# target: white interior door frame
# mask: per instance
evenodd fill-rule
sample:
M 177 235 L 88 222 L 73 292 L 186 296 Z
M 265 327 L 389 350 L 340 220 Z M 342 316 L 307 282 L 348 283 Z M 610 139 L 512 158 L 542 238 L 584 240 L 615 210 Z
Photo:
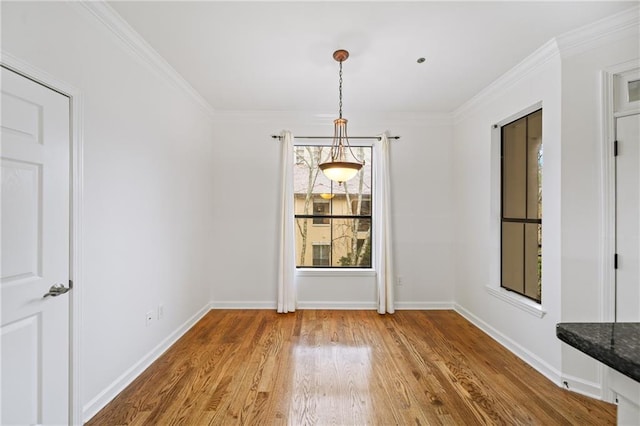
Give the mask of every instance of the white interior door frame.
M 82 271 L 82 207 L 83 157 L 82 153 L 83 145 L 83 112 L 82 94 L 80 90 L 29 64 L 6 52 L 1 51 L 0 64 L 34 81 L 69 97 L 70 101 L 71 170 L 70 195 L 70 278 L 73 283 L 73 289 L 70 293 L 70 337 L 69 360 L 70 383 L 69 408 L 69 423 L 73 425 L 83 424 L 80 385 L 80 367 L 81 363 L 80 354 L 80 328 L 82 313 L 83 276 Z
M 615 86 L 615 76 L 640 67 L 640 58 L 604 69 L 601 74 L 601 96 L 600 100 L 601 110 L 601 168 L 600 179 L 601 195 L 600 272 L 600 284 L 601 302 L 599 316 L 599 321 L 610 322 L 614 321 L 616 308 L 614 256 L 616 245 L 616 185 L 614 148 L 615 134 L 615 122 L 617 117 L 614 96 Z M 609 390 L 607 376 L 603 367 L 599 365 L 599 374 L 603 399 L 613 403 L 614 394 Z M 633 113 L 627 110 L 626 114 Z

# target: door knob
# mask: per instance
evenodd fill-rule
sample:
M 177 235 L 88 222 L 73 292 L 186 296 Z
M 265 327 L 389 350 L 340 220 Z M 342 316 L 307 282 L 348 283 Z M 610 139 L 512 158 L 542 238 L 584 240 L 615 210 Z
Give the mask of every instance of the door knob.
M 47 293 L 43 295 L 43 298 L 50 297 L 48 296 L 55 297 L 56 297 L 62 294 L 66 293 L 71 289 L 68 287 L 66 287 L 62 284 L 55 284 L 53 285 L 52 285 Z

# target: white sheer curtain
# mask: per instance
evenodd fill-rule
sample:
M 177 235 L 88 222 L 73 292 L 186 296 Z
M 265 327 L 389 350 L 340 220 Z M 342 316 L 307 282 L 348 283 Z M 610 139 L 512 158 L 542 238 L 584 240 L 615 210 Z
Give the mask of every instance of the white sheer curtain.
M 389 161 L 390 143 L 386 134 L 379 135 L 380 140 L 374 143 L 374 154 L 373 159 L 375 184 L 374 213 L 375 232 L 373 238 L 375 247 L 374 254 L 374 264 L 376 271 L 376 279 L 378 295 L 378 313 L 382 314 L 389 313 L 394 313 L 393 276 L 394 278 L 390 205 L 390 184 Z
M 293 137 L 291 131 L 283 131 L 281 135 L 281 204 L 280 231 L 278 273 L 278 292 L 277 313 L 295 312 L 296 302 L 296 288 L 295 281 L 296 277 L 295 256 L 294 211 L 293 178 L 293 158 L 294 154 Z

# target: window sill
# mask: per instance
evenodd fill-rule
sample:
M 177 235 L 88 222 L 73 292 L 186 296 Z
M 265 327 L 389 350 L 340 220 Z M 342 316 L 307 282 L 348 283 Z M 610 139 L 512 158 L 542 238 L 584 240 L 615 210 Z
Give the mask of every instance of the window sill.
M 542 309 L 542 306 L 531 300 L 501 288 L 497 288 L 490 286 L 485 286 L 488 293 L 530 314 L 541 319 L 546 313 L 546 311 Z
M 297 276 L 306 277 L 341 276 L 353 277 L 370 276 L 376 276 L 376 271 L 372 269 L 336 269 L 304 268 L 299 268 L 295 270 Z

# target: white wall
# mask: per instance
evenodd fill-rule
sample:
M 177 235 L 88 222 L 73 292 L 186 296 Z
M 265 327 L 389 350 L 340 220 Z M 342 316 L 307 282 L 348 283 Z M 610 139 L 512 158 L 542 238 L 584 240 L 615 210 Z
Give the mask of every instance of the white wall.
M 333 114 L 293 113 L 227 112 L 216 114 L 216 144 L 213 151 L 216 164 L 215 194 L 225 194 L 216 206 L 214 232 L 217 243 L 213 257 L 217 272 L 212 296 L 214 307 L 275 307 L 279 192 L 279 142 L 269 137 L 285 128 L 297 135 L 332 135 Z M 453 298 L 453 277 L 451 197 L 452 181 L 450 162 L 451 126 L 448 118 L 399 114 L 391 116 L 371 115 L 348 116 L 350 135 L 376 135 L 386 130 L 403 138 L 392 142 L 391 161 L 393 200 L 392 211 L 398 275 L 403 275 L 404 285 L 396 288 L 398 307 L 451 307 Z M 300 307 L 375 308 L 376 297 L 373 276 L 334 276 L 305 276 L 299 281 L 298 300 Z
M 286 128 L 298 135 L 330 135 L 334 113 L 219 112 L 212 121 L 200 105 L 137 56 L 81 6 L 68 3 L 2 3 L 2 50 L 79 89 L 84 97 L 83 265 L 82 374 L 82 403 L 89 416 L 115 394 L 167 340 L 211 304 L 221 307 L 275 307 L 279 184 L 279 143 L 269 136 Z M 598 167 L 597 111 L 598 69 L 638 56 L 638 35 L 560 57 L 554 42 L 545 46 L 531 58 L 456 112 L 454 125 L 449 118 L 406 114 L 349 116 L 351 135 L 373 135 L 386 130 L 403 137 L 392 145 L 393 224 L 398 275 L 403 276 L 404 286 L 396 288 L 398 308 L 451 307 L 455 299 L 458 309 L 545 374 L 556 379 L 566 373 L 587 385 L 595 379 L 595 362 L 561 347 L 553 326 L 561 320 L 597 320 L 599 290 L 594 265 L 597 261 L 598 191 L 592 172 Z M 499 299 L 485 290 L 495 282 L 498 253 L 492 239 L 496 229 L 493 207 L 491 125 L 541 101 L 544 112 L 543 136 L 545 145 L 543 306 L 547 314 L 541 319 Z M 375 295 L 372 276 L 345 277 L 338 280 L 316 275 L 302 279 L 298 298 L 302 307 L 374 307 Z M 164 303 L 165 318 L 145 328 L 144 314 Z
M 2 50 L 80 90 L 84 98 L 84 180 L 82 252 L 84 275 L 75 284 L 82 286 L 81 351 L 81 402 L 89 416 L 126 383 L 124 374 L 207 305 L 210 298 L 211 274 L 209 255 L 211 250 L 212 182 L 211 162 L 212 122 L 200 106 L 130 51 L 104 26 L 79 5 L 59 2 L 2 2 Z M 159 303 L 164 303 L 164 318 L 145 328 L 145 312 L 156 309 Z
M 555 323 L 562 321 L 602 321 L 601 249 L 603 198 L 601 180 L 601 70 L 637 58 L 640 51 L 636 9 L 560 37 L 540 49 L 457 111 L 454 129 L 454 157 L 457 271 L 455 300 L 461 312 L 558 384 L 566 380 L 571 389 L 598 397 L 603 395 L 598 362 L 561 343 L 555 336 Z M 543 275 L 542 308 L 547 312 L 543 318 L 538 318 L 487 292 L 485 286 L 498 286 L 499 245 L 494 243 L 498 230 L 499 211 L 490 202 L 496 198 L 495 173 L 500 163 L 495 161 L 496 149 L 492 150 L 490 126 L 539 102 L 543 105 L 544 170 L 543 181 Z
M 560 244 L 559 235 L 560 213 L 559 193 L 560 143 L 560 61 L 555 43 L 548 43 L 523 64 L 500 79 L 459 111 L 454 128 L 454 155 L 456 238 L 456 286 L 455 299 L 460 311 L 548 376 L 558 375 L 560 368 L 560 343 L 555 337 L 555 325 L 560 319 Z M 487 286 L 497 289 L 499 285 L 500 251 L 495 237 L 499 234 L 499 205 L 492 205 L 492 201 L 499 201 L 499 167 L 499 147 L 492 145 L 492 125 L 541 103 L 543 111 L 544 169 L 543 184 L 543 279 L 542 302 L 546 314 L 541 319 L 487 292 Z
M 568 46 L 562 50 L 562 250 L 562 322 L 603 321 L 601 266 L 603 195 L 601 168 L 603 159 L 601 84 L 602 86 L 602 70 L 640 57 L 640 34 L 636 9 L 636 25 L 587 46 Z M 596 361 L 567 345 L 562 345 L 562 371 L 567 378 L 575 377 L 588 384 L 600 381 Z M 611 265 L 612 253 L 608 259 Z

